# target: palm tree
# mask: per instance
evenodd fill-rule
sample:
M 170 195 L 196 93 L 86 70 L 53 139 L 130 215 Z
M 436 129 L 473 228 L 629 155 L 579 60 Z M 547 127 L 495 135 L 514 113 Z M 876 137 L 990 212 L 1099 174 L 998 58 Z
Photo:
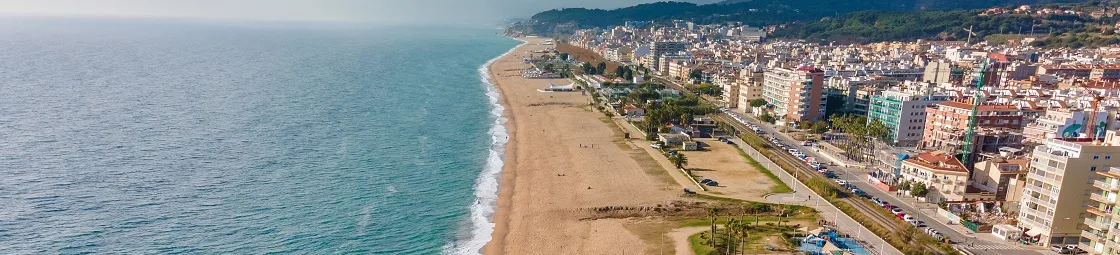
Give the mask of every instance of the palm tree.
M 740 221 L 736 228 L 737 230 L 737 234 L 740 241 L 740 246 L 739 244 L 741 254 L 745 254 L 745 243 L 747 239 L 749 236 L 749 232 L 748 230 L 749 226 Z
M 679 169 L 684 169 L 684 167 L 688 165 L 688 160 L 686 156 L 682 153 L 678 153 L 673 155 L 669 158 L 672 163 Z
M 729 236 L 725 240 L 725 244 L 727 251 L 725 254 L 731 254 L 732 243 L 734 243 L 732 238 L 737 236 L 737 229 L 738 229 L 736 221 L 729 216 L 726 224 L 725 222 L 725 230 Z
M 714 248 L 715 246 L 715 240 L 716 222 L 718 214 L 718 208 L 709 208 L 708 211 L 708 216 L 710 217 L 711 221 L 711 232 L 709 244 Z

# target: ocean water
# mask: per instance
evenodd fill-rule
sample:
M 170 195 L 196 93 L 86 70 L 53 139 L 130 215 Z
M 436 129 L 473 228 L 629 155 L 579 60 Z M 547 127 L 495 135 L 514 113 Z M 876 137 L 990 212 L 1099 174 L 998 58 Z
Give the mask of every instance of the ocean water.
M 5 18 L 0 19 L 0 254 L 404 254 L 475 253 L 488 239 L 493 225 L 487 221 L 492 210 L 505 135 L 495 93 L 480 72 L 481 65 L 520 43 L 486 28 L 383 27 L 353 24 L 295 23 L 231 23 L 165 20 Z

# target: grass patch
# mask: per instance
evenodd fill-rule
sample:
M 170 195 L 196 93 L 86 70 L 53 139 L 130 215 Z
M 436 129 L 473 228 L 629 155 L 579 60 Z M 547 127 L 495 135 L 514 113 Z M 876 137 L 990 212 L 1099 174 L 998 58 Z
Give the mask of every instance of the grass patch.
M 713 238 L 710 231 L 705 231 L 690 235 L 688 239 L 690 247 L 694 254 L 707 255 L 721 254 L 729 248 L 736 253 L 741 251 L 745 254 L 774 253 L 778 251 L 766 250 L 767 238 L 779 240 L 777 243 L 784 243 L 783 233 L 788 233 L 796 231 L 793 226 L 779 226 L 767 224 L 768 225 L 746 226 L 746 232 L 749 233 L 742 241 L 739 237 L 732 237 L 729 243 L 728 234 L 725 228 L 721 228 L 716 230 L 714 238 L 714 245 L 710 242 Z M 789 247 L 777 247 L 780 248 L 791 248 Z
M 791 188 L 777 177 L 773 172 L 763 166 L 756 160 L 745 153 L 742 149 L 735 145 L 736 150 L 738 151 L 741 156 L 748 160 L 749 164 L 756 169 L 772 180 L 775 184 L 770 187 L 770 193 L 787 193 L 792 192 Z
M 718 254 L 718 252 L 712 247 L 705 244 L 706 240 L 701 238 L 701 233 L 697 233 L 699 234 L 692 235 L 688 237 L 689 245 L 693 252 L 693 254 L 703 255 L 712 254 Z

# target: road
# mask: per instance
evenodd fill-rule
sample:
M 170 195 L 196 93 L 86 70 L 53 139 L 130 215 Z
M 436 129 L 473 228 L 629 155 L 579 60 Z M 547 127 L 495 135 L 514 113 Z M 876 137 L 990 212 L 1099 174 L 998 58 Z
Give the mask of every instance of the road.
M 949 238 L 958 249 L 962 249 L 974 254 L 1024 254 L 1028 255 L 1048 253 L 1051 252 L 1034 250 L 1012 243 L 993 242 L 977 236 L 987 234 L 962 233 L 951 228 L 944 222 L 937 220 L 933 216 L 937 211 L 935 206 L 931 204 L 922 204 L 910 199 L 902 199 L 874 187 L 865 179 L 870 170 L 843 166 L 831 166 L 830 169 L 837 174 L 837 178 L 847 181 L 870 195 L 878 198 L 899 207 L 923 221 L 928 225 Z M 804 153 L 821 161 L 826 159 L 839 157 L 825 157 L 814 148 L 803 146 L 797 141 L 768 125 L 758 125 L 761 123 L 749 116 L 740 115 L 765 131 L 788 145 L 801 147 Z M 675 82 L 661 77 L 653 77 L 652 82 L 660 84 L 683 91 L 687 90 Z M 791 162 L 783 157 L 779 159 L 794 164 L 804 164 L 800 162 Z M 741 124 L 733 120 L 723 119 L 733 124 Z M 890 228 L 891 223 L 881 223 L 880 224 Z M 809 190 L 803 187 L 796 187 L 795 190 Z M 789 175 L 782 171 L 776 171 L 776 173 Z M 843 162 L 833 162 L 839 165 Z M 720 116 L 725 115 L 721 111 Z M 778 153 L 784 155 L 789 155 L 784 153 Z
M 1042 254 L 1036 251 L 1011 243 L 1001 243 L 993 242 L 974 236 L 987 234 L 961 233 L 947 226 L 945 222 L 935 220 L 933 216 L 937 211 L 934 205 L 926 203 L 916 203 L 914 199 L 902 199 L 874 187 L 867 181 L 866 177 L 870 170 L 843 166 L 842 162 L 835 162 L 838 166 L 829 166 L 832 171 L 836 173 L 838 178 L 849 182 L 870 195 L 878 198 L 899 207 L 923 221 L 928 225 L 949 238 L 958 248 L 967 249 L 975 254 L 997 254 L 1004 253 L 1027 254 Z M 759 121 L 751 119 L 749 116 L 741 115 L 762 129 L 772 137 L 778 138 L 784 144 L 800 147 L 802 152 L 821 161 L 830 158 L 823 156 L 817 149 L 800 145 L 801 143 L 780 132 L 769 124 L 759 125 Z

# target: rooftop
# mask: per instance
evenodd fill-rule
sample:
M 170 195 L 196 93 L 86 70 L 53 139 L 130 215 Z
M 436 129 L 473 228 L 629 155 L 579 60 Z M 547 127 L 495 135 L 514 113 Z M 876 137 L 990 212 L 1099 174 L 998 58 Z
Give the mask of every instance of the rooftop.
M 943 151 L 933 151 L 921 153 L 903 161 L 907 162 L 935 170 L 951 172 L 965 173 L 969 172 L 959 160 Z

